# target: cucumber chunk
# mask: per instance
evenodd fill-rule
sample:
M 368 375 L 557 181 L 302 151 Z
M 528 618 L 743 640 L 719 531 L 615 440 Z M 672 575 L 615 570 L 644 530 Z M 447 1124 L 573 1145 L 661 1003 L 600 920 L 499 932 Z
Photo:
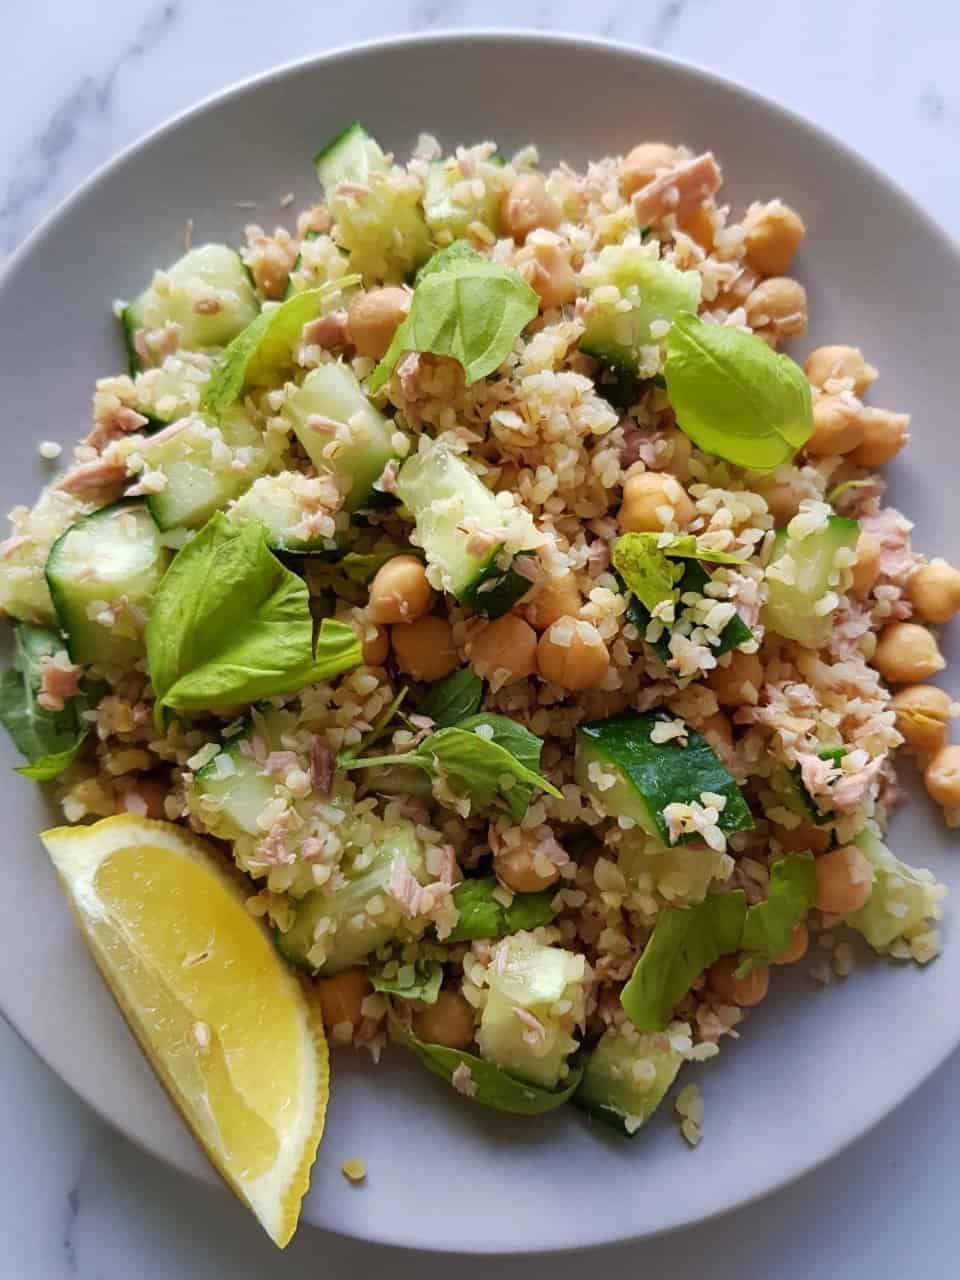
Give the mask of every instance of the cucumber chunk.
M 859 534 L 858 521 L 830 514 L 824 527 L 805 534 L 795 532 L 797 517 L 776 534 L 766 572 L 768 598 L 764 613 L 764 621 L 767 628 L 783 638 L 794 640 L 811 649 L 821 648 L 830 637 L 834 613 L 843 589 L 842 582 L 844 571 L 852 562 L 851 555 L 855 550 Z
M 450 157 L 445 160 L 433 162 L 429 167 L 423 199 L 423 205 L 426 222 L 438 245 L 448 244 L 466 234 L 471 223 L 480 222 L 496 234 L 499 228 L 498 210 L 502 186 L 478 176 L 465 179 L 455 158 Z
M 242 408 L 234 407 L 225 411 L 217 424 L 196 415 L 186 418 L 144 441 L 130 458 L 142 461 L 142 473 L 158 473 L 164 480 L 163 488 L 147 495 L 147 503 L 157 525 L 161 530 L 202 527 L 210 516 L 247 488 L 266 465 L 266 454 L 261 433 L 250 420 Z
M 897 858 L 885 844 L 874 829 L 867 827 L 853 840 L 873 865 L 874 880 L 871 896 L 861 909 L 846 918 L 846 923 L 862 935 L 871 947 L 884 954 L 900 939 L 909 941 L 929 931 L 941 913 L 941 903 L 946 891 L 929 870 L 913 867 Z
M 273 780 L 262 772 L 256 760 L 241 751 L 239 738 L 229 742 L 205 765 L 195 773 L 190 797 L 191 809 L 212 834 L 226 840 L 234 840 L 247 836 L 259 839 L 265 834 L 258 823 L 258 818 L 273 797 L 275 788 Z
M 266 525 L 270 549 L 299 555 L 333 553 L 339 548 L 335 534 L 316 530 L 318 525 L 332 523 L 337 494 L 328 476 L 310 477 L 298 472 L 284 472 L 277 475 L 262 476 L 226 510 L 227 518 L 234 523 L 243 524 L 256 520 Z
M 346 511 L 353 512 L 370 505 L 378 497 L 374 487 L 388 462 L 397 455 L 393 442 L 394 425 L 372 405 L 350 368 L 338 363 L 327 363 L 312 371 L 301 385 L 287 397 L 285 411 L 300 442 L 318 471 L 332 475 L 345 496 L 343 506 Z
M 427 878 L 423 850 L 412 823 L 406 819 L 385 824 L 373 857 L 359 849 L 349 850 L 339 869 L 346 881 L 335 889 L 322 888 L 313 890 L 299 901 L 293 926 L 287 931 L 276 933 L 276 946 L 290 962 L 309 973 L 330 976 L 362 961 L 390 941 L 397 933 L 404 918 L 399 906 L 389 892 L 391 870 L 396 858 L 403 860 L 414 877 L 423 884 Z
M 660 366 L 661 344 L 671 321 L 681 311 L 697 313 L 702 282 L 697 271 L 679 271 L 642 246 L 638 238 L 633 237 L 623 244 L 604 247 L 595 260 L 585 265 L 580 277 L 590 290 L 586 315 L 586 325 L 579 348 L 621 374 L 639 375 L 648 378 L 657 374 Z
M 694 833 L 673 840 L 663 811 L 671 804 L 702 804 L 702 795 L 720 795 L 725 801 L 716 825 L 726 835 L 753 827 L 753 818 L 738 786 L 705 739 L 689 727 L 685 728 L 686 746 L 676 738 L 660 743 L 650 737 L 661 718 L 651 713 L 639 715 L 629 713 L 578 726 L 575 762 L 576 781 L 592 796 L 596 808 L 609 817 L 630 819 L 667 846 L 703 838 Z
M 639 1032 L 628 1022 L 619 1027 L 610 1027 L 587 1057 L 581 1082 L 573 1100 L 575 1105 L 629 1135 L 633 1137 L 658 1108 L 677 1075 L 684 1059 L 671 1045 L 668 1035 L 661 1033 Z
M 137 331 L 161 329 L 169 322 L 179 325 L 179 346 L 186 351 L 224 346 L 254 319 L 259 309 L 255 291 L 240 255 L 234 250 L 219 244 L 208 244 L 191 250 L 166 271 L 156 273 L 150 286 L 123 310 L 122 318 L 132 373 L 146 367 L 136 344 Z
M 19 508 L 12 513 L 12 538 L 0 562 L 0 609 L 16 619 L 47 625 L 56 622 L 56 612 L 44 571 L 51 547 L 65 530 L 90 512 L 92 505 L 56 488 L 48 488 L 40 496 L 33 509 Z
M 481 1056 L 517 1077 L 549 1089 L 557 1087 L 569 1059 L 578 1046 L 572 1032 L 584 1015 L 584 957 L 564 949 L 538 943 L 532 934 L 520 932 L 502 940 L 487 971 L 489 991 L 477 1035 Z M 516 1011 L 530 1015 L 536 1022 L 526 1022 Z M 538 1023 L 542 1030 L 531 1036 L 531 1028 Z M 557 1005 L 567 1010 L 558 1014 Z
M 412 457 L 401 467 L 396 484 L 397 493 L 415 518 L 417 543 L 423 547 L 429 564 L 440 570 L 443 589 L 485 616 L 495 618 L 508 611 L 515 601 L 530 589 L 530 582 L 513 568 L 514 556 L 504 550 L 504 540 L 510 515 L 464 461 L 440 445 Z
M 100 510 L 72 525 L 52 546 L 46 564 L 46 577 L 72 660 L 81 664 L 123 664 L 142 655 L 144 619 L 171 556 L 161 541 L 160 533 L 145 504 L 137 501 L 124 501 Z
M 381 149 L 361 125 L 356 123 L 350 126 L 317 155 L 314 164 L 336 227 L 338 244 L 349 253 L 351 269 L 361 273 L 366 283 L 381 281 L 401 282 L 432 255 L 433 246 L 419 201 L 419 186 L 407 176 L 391 170 Z
M 203 352 L 178 351 L 164 359 L 161 365 L 139 373 L 136 378 L 137 410 L 149 418 L 149 425 L 142 430 L 146 432 L 157 430 L 198 410 L 206 386 L 214 370 L 215 362 L 213 357 Z

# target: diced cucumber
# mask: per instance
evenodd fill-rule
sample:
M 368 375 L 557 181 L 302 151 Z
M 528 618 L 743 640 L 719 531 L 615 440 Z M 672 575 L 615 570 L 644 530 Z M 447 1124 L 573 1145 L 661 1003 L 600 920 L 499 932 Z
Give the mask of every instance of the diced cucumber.
M 450 158 L 432 163 L 428 172 L 423 199 L 423 206 L 427 224 L 438 244 L 447 244 L 465 235 L 471 223 L 480 222 L 496 234 L 499 227 L 498 211 L 501 189 L 479 177 L 465 180 L 455 158 Z
M 678 845 L 669 847 L 638 829 L 624 832 L 618 848 L 617 864 L 630 890 L 637 890 L 641 883 L 652 886 L 653 891 L 673 905 L 697 904 L 703 900 L 713 882 L 727 880 L 732 866 L 729 856 L 700 845 Z
M 381 149 L 360 124 L 352 124 L 316 156 L 315 164 L 335 225 L 337 242 L 349 253 L 351 270 L 360 271 L 366 284 L 377 281 L 401 282 L 432 255 L 433 246 L 419 201 L 420 193 L 416 184 L 405 176 L 392 173 Z
M 220 244 L 208 244 L 191 250 L 166 271 L 157 273 L 149 287 L 123 310 L 122 319 L 132 372 L 145 367 L 135 345 L 136 331 L 161 329 L 168 321 L 179 325 L 179 347 L 189 350 L 224 346 L 254 319 L 259 309 L 255 291 L 240 255 L 234 250 Z
M 874 867 L 874 881 L 871 895 L 864 907 L 846 918 L 846 923 L 862 935 L 871 947 L 883 954 L 898 939 L 910 939 L 927 931 L 940 916 L 940 904 L 946 892 L 928 869 L 913 867 L 897 858 L 885 844 L 874 829 L 867 827 L 853 840 Z
M 624 243 L 603 248 L 595 260 L 585 265 L 580 277 L 589 290 L 585 329 L 580 344 L 581 350 L 621 373 L 649 377 L 658 373 L 660 361 L 660 347 L 671 321 L 681 311 L 697 313 L 700 299 L 701 279 L 697 271 L 680 272 L 633 239 Z
M 714 643 L 703 628 L 699 633 L 716 656 L 720 656 L 744 644 L 752 638 L 752 633 L 737 613 L 724 626 L 718 637 L 719 643 Z M 683 561 L 683 574 L 676 586 L 680 599 L 691 593 L 702 595 L 711 578 L 700 562 L 691 559 Z M 643 635 L 651 619 L 651 613 L 631 594 L 627 607 L 627 618 Z M 673 656 L 670 646 L 671 635 L 676 628 L 672 626 L 651 643 L 651 648 L 666 665 Z M 682 623 L 688 606 L 680 606 L 677 621 Z M 690 632 L 688 626 L 683 633 Z
M 332 474 L 344 496 L 343 508 L 350 513 L 372 504 L 377 495 L 373 485 L 381 476 L 386 465 L 397 454 L 393 442 L 394 424 L 377 410 L 366 396 L 352 371 L 342 363 L 327 363 L 312 371 L 300 386 L 287 397 L 285 410 L 300 442 L 319 471 Z
M 506 552 L 498 535 L 505 534 L 509 515 L 463 460 L 440 445 L 411 457 L 400 469 L 395 490 L 415 518 L 418 543 L 423 547 L 429 563 L 441 571 L 443 588 L 486 617 L 499 617 L 530 589 L 531 582 L 513 569 L 513 556 Z
M 51 546 L 66 529 L 90 512 L 91 505 L 59 489 L 47 488 L 40 496 L 32 510 L 19 509 L 14 513 L 12 537 L 0 561 L 0 609 L 16 619 L 48 625 L 56 621 L 56 613 L 44 572 Z
M 574 774 L 580 786 L 591 795 L 596 809 L 610 817 L 629 819 L 667 846 L 697 838 L 696 832 L 673 841 L 663 812 L 670 804 L 704 804 L 703 795 L 719 795 L 725 802 L 716 824 L 725 835 L 753 827 L 753 818 L 738 786 L 705 739 L 688 726 L 685 730 L 686 746 L 676 737 L 657 743 L 650 737 L 661 718 L 654 714 L 626 714 L 578 726 Z
M 276 933 L 276 946 L 289 961 L 307 972 L 329 976 L 364 960 L 395 936 L 404 918 L 399 906 L 389 892 L 391 870 L 397 857 L 405 862 L 412 875 L 422 883 L 427 879 L 423 850 L 413 824 L 405 819 L 386 824 L 373 857 L 357 849 L 346 857 L 339 868 L 346 881 L 334 890 L 323 888 L 313 890 L 299 901 L 293 926 L 287 931 Z
M 143 628 L 146 614 L 169 561 L 171 552 L 161 543 L 160 532 L 146 506 L 138 501 L 124 501 L 100 510 L 72 525 L 52 546 L 46 564 L 46 577 L 59 620 L 66 635 L 71 658 L 79 664 L 117 664 L 131 661 L 143 652 Z
M 262 772 L 256 760 L 242 751 L 239 737 L 227 742 L 219 753 L 195 773 L 189 800 L 191 810 L 212 834 L 226 840 L 235 840 L 245 836 L 260 838 L 265 834 L 257 820 L 274 795 L 275 782 Z
M 161 365 L 141 372 L 136 376 L 137 409 L 150 420 L 145 432 L 159 429 L 197 411 L 205 388 L 214 370 L 214 359 L 206 353 L 183 351 L 166 357 Z
M 767 628 L 781 637 L 794 640 L 808 648 L 818 649 L 828 641 L 833 624 L 833 616 L 838 600 L 831 601 L 830 596 L 841 594 L 843 570 L 850 562 L 848 554 L 841 557 L 846 564 L 837 564 L 837 552 L 851 553 L 855 550 L 859 534 L 858 521 L 831 514 L 824 527 L 803 535 L 791 532 L 794 521 L 776 534 L 766 572 L 768 598 L 764 613 L 764 621 Z
M 314 158 L 315 170 L 328 198 L 339 183 L 346 181 L 365 184 L 372 173 L 381 173 L 387 170 L 386 160 L 380 147 L 359 122 L 353 122 L 322 149 Z
M 520 932 L 502 940 L 487 971 L 488 995 L 477 1036 L 481 1056 L 517 1077 L 552 1090 L 558 1084 L 569 1056 L 577 1050 L 577 1042 L 571 1033 L 583 1014 L 584 957 L 558 947 L 541 945 L 531 934 Z M 518 1010 L 532 1018 L 529 1022 L 517 1014 Z
M 323 477 L 310 477 L 298 472 L 285 472 L 259 477 L 248 490 L 228 508 L 226 515 L 233 522 L 241 525 L 256 520 L 267 526 L 269 546 L 274 550 L 296 554 L 334 553 L 339 545 L 335 536 L 311 532 L 310 517 L 318 513 L 323 514 L 331 496 L 325 492 L 331 482 Z
M 676 1077 L 684 1059 L 671 1045 L 668 1035 L 661 1032 L 639 1032 L 628 1022 L 619 1027 L 610 1027 L 587 1056 L 581 1083 L 573 1099 L 575 1105 L 608 1123 L 632 1137 L 657 1109 Z
M 138 445 L 134 454 L 143 460 L 144 471 L 160 473 L 166 480 L 162 489 L 148 494 L 147 503 L 160 530 L 201 527 L 213 513 L 246 489 L 267 464 L 262 435 L 241 407 L 235 406 L 226 410 L 217 424 L 196 415 L 184 419 Z

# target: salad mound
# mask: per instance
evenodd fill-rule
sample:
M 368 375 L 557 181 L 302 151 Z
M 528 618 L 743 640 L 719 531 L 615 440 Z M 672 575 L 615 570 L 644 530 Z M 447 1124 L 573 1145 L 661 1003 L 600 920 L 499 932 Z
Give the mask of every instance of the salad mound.
M 896 765 L 911 756 L 948 825 L 960 824 L 960 747 L 947 744 L 954 700 L 931 680 L 945 667 L 934 631 L 960 608 L 960 570 L 913 551 L 908 518 L 885 504 L 882 468 L 906 445 L 909 417 L 865 402 L 878 373 L 855 346 L 819 346 L 800 364 L 779 348 L 807 331 L 807 294 L 788 272 L 805 233 L 801 215 L 776 198 L 738 210 L 723 201 L 717 159 L 663 143 L 641 143 L 627 155 L 543 170 L 534 147 L 507 158 L 489 141 L 445 152 L 426 134 L 404 165 L 355 123 L 316 155 L 320 197 L 291 230 L 248 227 L 246 246 L 192 246 L 118 310 L 130 370 L 96 382 L 92 430 L 0 547 L 0 605 L 14 622 L 15 663 L 0 676 L 0 717 L 25 761 L 21 773 L 54 786 L 68 825 L 121 815 L 166 822 L 167 841 L 208 837 L 231 858 L 247 911 L 317 1000 L 332 1045 L 411 1054 L 465 1099 L 523 1117 L 572 1105 L 633 1137 L 651 1120 L 686 1064 L 715 1057 L 788 964 L 805 964 L 820 984 L 851 973 L 856 935 L 881 956 L 925 964 L 938 954 L 943 885 L 899 857 L 888 820 L 903 797 Z M 675 1101 L 685 1139 L 700 1142 L 703 1102 L 688 1084 Z M 810 967 L 811 938 L 828 930 L 830 943 Z

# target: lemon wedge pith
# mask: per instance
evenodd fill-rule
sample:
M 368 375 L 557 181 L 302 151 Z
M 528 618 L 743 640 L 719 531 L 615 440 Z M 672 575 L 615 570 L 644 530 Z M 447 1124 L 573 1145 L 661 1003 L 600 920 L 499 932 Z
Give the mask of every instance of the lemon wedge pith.
M 329 1089 L 328 1055 L 318 1004 L 276 951 L 262 924 L 246 911 L 242 889 L 214 848 L 175 825 L 122 814 L 88 826 L 55 828 L 41 834 L 93 957 L 154 1069 L 214 1166 L 281 1248 L 292 1238 L 322 1132 Z

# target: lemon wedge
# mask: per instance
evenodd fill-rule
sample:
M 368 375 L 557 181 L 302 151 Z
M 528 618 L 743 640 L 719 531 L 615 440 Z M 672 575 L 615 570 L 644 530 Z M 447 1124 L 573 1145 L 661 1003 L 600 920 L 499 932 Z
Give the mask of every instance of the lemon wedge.
M 277 953 L 264 927 L 246 911 L 242 887 L 218 850 L 174 825 L 123 814 L 87 826 L 54 828 L 41 834 L 93 957 L 154 1069 L 212 1163 L 280 1248 L 294 1233 L 322 1131 L 329 1089 L 328 1055 L 318 1004 Z

